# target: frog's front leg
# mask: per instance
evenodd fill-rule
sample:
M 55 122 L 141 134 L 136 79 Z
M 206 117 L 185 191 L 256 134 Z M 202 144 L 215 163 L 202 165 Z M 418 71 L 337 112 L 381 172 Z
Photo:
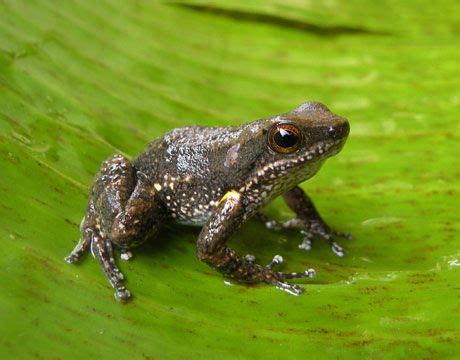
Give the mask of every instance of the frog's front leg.
M 310 250 L 315 237 L 319 237 L 326 240 L 335 254 L 341 257 L 345 255 L 344 249 L 334 241 L 334 237 L 339 237 L 351 239 L 351 235 L 333 231 L 324 221 L 318 213 L 311 200 L 300 187 L 296 186 L 285 193 L 283 197 L 286 203 L 295 213 L 296 217 L 285 222 L 278 222 L 273 220 L 269 220 L 264 214 L 259 213 L 258 216 L 265 224 L 267 228 L 274 229 L 292 229 L 299 230 L 304 237 L 303 242 L 299 245 L 299 249 Z
M 304 289 L 298 285 L 287 284 L 284 280 L 289 279 L 314 276 L 314 270 L 310 269 L 304 272 L 298 273 L 288 273 L 276 272 L 272 270 L 273 266 L 280 262 L 280 257 L 275 257 L 271 264 L 264 266 L 255 263 L 253 256 L 242 257 L 233 250 L 224 245 L 229 237 L 246 219 L 249 214 L 246 209 L 247 204 L 245 200 L 244 195 L 236 191 L 230 191 L 221 199 L 214 212 L 206 225 L 201 232 L 197 244 L 197 254 L 199 259 L 214 267 L 226 276 L 242 282 L 251 283 L 265 282 L 274 284 L 279 288 L 292 294 L 299 295 Z
M 127 159 L 120 155 L 115 155 L 104 162 L 93 183 L 87 213 L 81 225 L 82 238 L 70 255 L 66 259 L 67 263 L 75 263 L 90 248 L 92 253 L 98 260 L 107 278 L 116 291 L 115 295 L 118 300 L 125 301 L 130 297 L 130 292 L 123 286 L 123 276 L 117 267 L 113 256 L 112 243 L 121 249 L 122 260 L 130 257 L 129 249 L 143 241 L 157 229 L 160 222 L 163 218 L 164 211 L 153 186 L 143 173 L 137 171 Z

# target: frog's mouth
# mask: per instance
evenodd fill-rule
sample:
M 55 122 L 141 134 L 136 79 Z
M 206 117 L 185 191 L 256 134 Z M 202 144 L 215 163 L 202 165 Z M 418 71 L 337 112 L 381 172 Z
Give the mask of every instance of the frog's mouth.
M 344 145 L 346 139 L 339 139 L 335 140 L 328 140 L 322 141 L 313 145 L 308 152 L 312 153 L 312 155 L 306 155 L 314 159 L 314 158 L 318 158 L 324 159 L 336 155 L 341 150 Z
M 287 162 L 293 163 L 292 167 L 296 167 L 304 164 L 310 162 L 322 161 L 329 157 L 336 155 L 342 148 L 345 142 L 345 139 L 339 139 L 335 140 L 326 140 L 318 142 L 311 146 L 306 150 L 297 153 L 295 157 L 287 160 Z
M 273 173 L 277 174 L 275 182 L 283 183 L 283 188 L 289 188 L 302 182 L 312 177 L 320 168 L 326 159 L 338 153 L 345 143 L 345 139 L 338 139 L 336 140 L 327 140 L 316 143 L 305 150 L 305 149 L 294 156 L 277 161 L 273 165 Z M 274 176 L 270 175 L 273 180 Z M 280 180 L 284 178 L 286 180 Z
M 319 141 L 307 147 L 304 147 L 298 152 L 261 166 L 250 180 L 242 189 L 248 189 L 256 184 L 264 183 L 265 189 L 270 192 L 269 197 L 275 197 L 290 188 L 312 177 L 320 168 L 326 159 L 338 153 L 342 148 L 346 140 L 346 136 L 338 139 L 328 139 Z
M 283 183 L 288 186 L 302 182 L 314 175 L 318 171 L 325 159 L 338 153 L 345 143 L 345 138 L 334 140 L 325 140 L 316 143 L 309 147 L 289 156 L 278 160 L 259 169 L 256 176 L 258 179 L 263 178 L 270 179 L 268 183 Z M 257 179 L 253 179 L 253 182 L 257 182 Z

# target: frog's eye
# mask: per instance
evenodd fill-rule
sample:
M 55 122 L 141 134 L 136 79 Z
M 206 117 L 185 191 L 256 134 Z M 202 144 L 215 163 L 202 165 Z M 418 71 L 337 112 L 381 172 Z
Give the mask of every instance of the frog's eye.
M 291 123 L 279 123 L 272 126 L 268 133 L 268 141 L 270 146 L 273 151 L 280 153 L 292 153 L 298 150 L 301 144 L 302 140 L 302 131 L 295 125 Z

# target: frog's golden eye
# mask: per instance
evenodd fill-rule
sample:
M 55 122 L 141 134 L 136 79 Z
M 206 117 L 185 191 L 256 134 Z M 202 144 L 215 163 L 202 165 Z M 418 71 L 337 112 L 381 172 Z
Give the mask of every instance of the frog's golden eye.
M 295 125 L 291 123 L 277 123 L 271 127 L 268 133 L 268 139 L 269 145 L 274 152 L 283 153 L 292 153 L 298 150 L 301 144 L 302 140 L 302 131 Z

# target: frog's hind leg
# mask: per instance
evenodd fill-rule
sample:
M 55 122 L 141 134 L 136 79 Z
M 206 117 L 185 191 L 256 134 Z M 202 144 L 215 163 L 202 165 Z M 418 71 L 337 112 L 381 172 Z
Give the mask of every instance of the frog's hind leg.
M 118 268 L 115 263 L 111 241 L 101 230 L 100 222 L 95 212 L 93 203 L 91 201 L 87 213 L 81 224 L 82 235 L 81 239 L 70 255 L 65 260 L 69 263 L 76 263 L 89 249 L 92 254 L 99 262 L 102 267 L 104 272 L 112 287 L 116 290 L 115 297 L 121 301 L 125 301 L 129 299 L 130 295 L 129 291 L 124 286 L 122 282 L 124 276 Z
M 128 159 L 120 155 L 115 155 L 103 164 L 93 189 L 93 195 L 96 220 L 92 237 L 92 252 L 99 261 L 110 283 L 116 290 L 115 296 L 118 300 L 125 301 L 130 297 L 130 293 L 122 284 L 123 276 L 116 266 L 112 249 L 112 244 L 121 249 L 121 259 L 126 260 L 131 257 L 131 249 L 139 245 L 155 233 L 164 217 L 165 212 L 154 186 L 147 176 L 135 168 Z
M 92 234 L 91 249 L 92 254 L 99 262 L 110 284 L 115 290 L 115 298 L 120 301 L 125 302 L 132 296 L 123 284 L 123 275 L 117 267 L 113 255 L 112 245 L 110 239 L 103 237 L 100 231 L 97 231 Z
M 154 233 L 165 216 L 165 212 L 153 185 L 144 174 L 136 170 L 129 160 L 120 155 L 115 155 L 104 162 L 94 181 L 90 197 L 90 202 L 83 226 L 82 233 L 82 239 L 71 254 L 66 260 L 73 263 L 89 248 L 101 265 L 110 285 L 116 289 L 115 296 L 120 301 L 126 301 L 131 295 L 122 283 L 123 275 L 116 266 L 112 248 L 113 244 L 122 250 L 121 255 L 124 260 L 130 255 L 129 250 L 138 245 Z

